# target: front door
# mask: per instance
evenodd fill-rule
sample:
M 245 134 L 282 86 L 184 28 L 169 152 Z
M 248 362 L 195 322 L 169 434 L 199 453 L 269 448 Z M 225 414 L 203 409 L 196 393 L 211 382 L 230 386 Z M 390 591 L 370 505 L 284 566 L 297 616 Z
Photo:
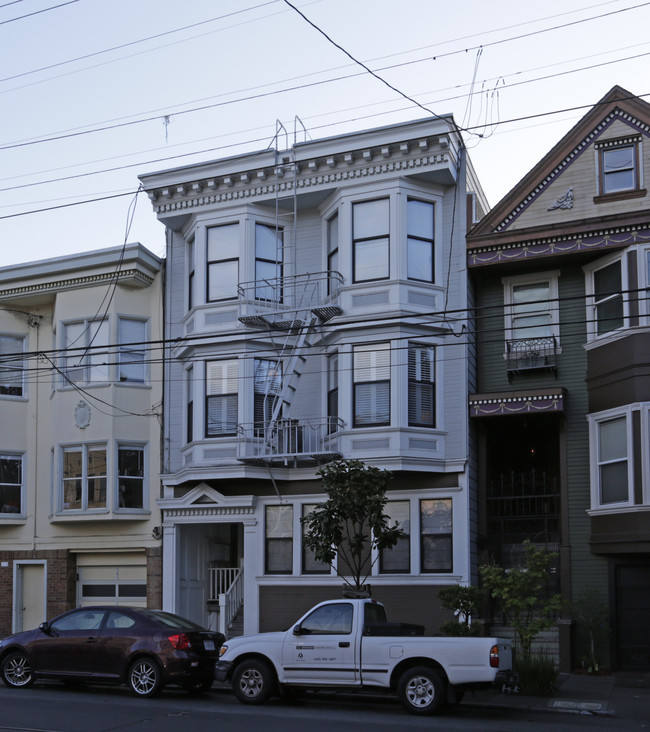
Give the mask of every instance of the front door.
M 360 677 L 357 659 L 357 647 L 353 634 L 353 607 L 351 603 L 341 602 L 318 607 L 294 628 L 294 633 L 287 636 L 283 649 L 283 668 L 286 682 L 299 684 L 340 685 L 352 685 L 360 683 Z
M 45 564 L 41 562 L 36 563 L 32 562 L 26 563 L 21 562 L 16 564 L 15 623 L 15 632 L 37 628 L 45 619 L 46 596 L 45 589 Z

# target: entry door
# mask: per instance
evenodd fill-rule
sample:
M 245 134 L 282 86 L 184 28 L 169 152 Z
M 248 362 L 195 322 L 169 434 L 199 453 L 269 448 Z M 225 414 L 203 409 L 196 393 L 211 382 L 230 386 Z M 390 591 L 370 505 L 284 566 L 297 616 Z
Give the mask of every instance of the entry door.
M 283 649 L 283 668 L 286 682 L 301 684 L 338 684 L 351 685 L 360 683 L 356 646 L 353 636 L 353 607 L 351 603 L 341 602 L 318 607 L 303 620 L 286 638 Z
M 15 613 L 15 631 L 29 630 L 38 627 L 46 618 L 45 571 L 45 563 L 16 563 L 15 568 L 16 574 Z
M 650 628 L 647 621 L 650 616 L 650 565 L 619 565 L 616 569 L 617 651 L 619 668 L 624 670 L 650 671 Z

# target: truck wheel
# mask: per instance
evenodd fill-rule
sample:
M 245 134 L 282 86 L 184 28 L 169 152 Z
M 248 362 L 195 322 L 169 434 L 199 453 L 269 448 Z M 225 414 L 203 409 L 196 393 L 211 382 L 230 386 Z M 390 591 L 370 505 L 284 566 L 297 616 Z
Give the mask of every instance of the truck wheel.
M 275 685 L 274 674 L 269 664 L 264 661 L 256 659 L 249 659 L 238 664 L 233 674 L 232 683 L 233 692 L 240 702 L 253 705 L 265 703 L 273 692 Z
M 410 713 L 422 715 L 428 715 L 436 713 L 444 703 L 446 698 L 446 684 L 436 671 L 425 666 L 419 666 L 407 670 L 400 679 L 398 686 L 398 696 L 404 708 Z

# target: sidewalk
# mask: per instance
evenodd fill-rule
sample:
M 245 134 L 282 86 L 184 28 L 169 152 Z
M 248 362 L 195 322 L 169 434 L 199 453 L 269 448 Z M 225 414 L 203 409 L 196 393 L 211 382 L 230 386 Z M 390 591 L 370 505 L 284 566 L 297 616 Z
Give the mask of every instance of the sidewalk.
M 648 719 L 650 715 L 650 673 L 616 673 L 603 676 L 594 676 L 586 674 L 560 674 L 554 694 L 549 697 L 530 696 L 523 694 L 504 694 L 494 690 L 484 690 L 466 693 L 462 704 L 497 708 L 593 715 L 614 716 L 622 718 Z

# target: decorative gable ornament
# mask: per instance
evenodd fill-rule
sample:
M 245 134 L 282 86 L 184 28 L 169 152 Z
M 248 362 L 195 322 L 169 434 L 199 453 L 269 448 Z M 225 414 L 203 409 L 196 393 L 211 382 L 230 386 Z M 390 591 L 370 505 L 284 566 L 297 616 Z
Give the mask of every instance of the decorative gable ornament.
M 552 205 L 548 207 L 548 211 L 560 209 L 564 209 L 565 210 L 573 208 L 573 202 L 574 198 L 573 193 L 573 187 L 570 187 L 565 194 L 559 197 Z

